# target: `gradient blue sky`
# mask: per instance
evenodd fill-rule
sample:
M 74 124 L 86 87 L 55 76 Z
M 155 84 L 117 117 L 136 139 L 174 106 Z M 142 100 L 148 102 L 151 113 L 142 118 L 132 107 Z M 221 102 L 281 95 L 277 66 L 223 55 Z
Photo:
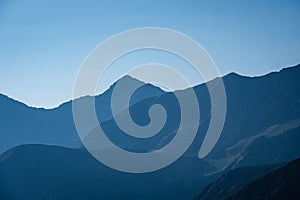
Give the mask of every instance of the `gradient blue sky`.
M 63 102 L 71 99 L 73 85 L 79 66 L 93 48 L 108 37 L 128 29 L 149 26 L 169 28 L 185 33 L 201 44 L 209 53 L 223 74 L 233 71 L 245 75 L 259 75 L 278 70 L 284 67 L 300 63 L 300 1 L 295 0 L 269 1 L 217 1 L 213 0 L 201 1 L 150 0 L 116 1 L 112 0 L 104 1 L 66 1 L 0 0 L 0 92 L 32 106 L 43 107 L 53 107 Z M 153 53 L 151 59 L 157 59 Z M 127 60 L 127 64 L 131 62 Z

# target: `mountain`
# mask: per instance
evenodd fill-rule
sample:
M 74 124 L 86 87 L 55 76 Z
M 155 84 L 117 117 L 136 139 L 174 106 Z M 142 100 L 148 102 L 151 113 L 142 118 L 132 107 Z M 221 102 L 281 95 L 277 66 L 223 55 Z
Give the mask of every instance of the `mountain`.
M 57 108 L 49 110 L 32 108 L 1 95 L 0 100 L 0 191 L 3 199 L 18 199 L 22 196 L 31 199 L 51 198 L 49 199 L 81 198 L 84 194 L 92 195 L 88 199 L 98 198 L 107 199 L 183 199 L 192 199 L 206 185 L 214 181 L 222 174 L 238 167 L 262 165 L 283 162 L 287 162 L 300 156 L 299 146 L 300 140 L 299 130 L 300 126 L 300 65 L 258 77 L 246 77 L 233 73 L 227 75 L 223 77 L 227 98 L 227 110 L 225 123 L 220 139 L 208 156 L 203 159 L 198 159 L 198 153 L 210 122 L 210 97 L 206 84 L 202 84 L 186 90 L 171 92 L 165 92 L 149 84 L 145 84 L 129 77 L 121 79 L 123 85 L 138 84 L 143 84 L 132 97 L 129 105 L 122 105 L 124 110 L 116 114 L 121 117 L 128 109 L 134 121 L 141 126 L 146 125 L 150 122 L 148 112 L 150 107 L 155 104 L 161 104 L 165 109 L 168 117 L 164 127 L 157 135 L 146 139 L 130 137 L 118 127 L 110 109 L 110 101 L 114 85 L 103 94 L 95 97 L 96 112 L 99 121 L 108 138 L 116 145 L 133 152 L 147 152 L 159 149 L 170 142 L 175 136 L 179 126 L 180 118 L 180 108 L 175 93 L 187 94 L 187 90 L 194 89 L 199 102 L 201 120 L 191 118 L 187 119 L 189 124 L 181 129 L 188 133 L 197 129 L 197 135 L 193 143 L 181 158 L 166 168 L 155 172 L 144 174 L 129 174 L 118 172 L 104 166 L 92 158 L 82 146 L 74 125 L 72 113 L 72 102 L 65 103 Z M 80 101 L 90 97 L 86 96 L 76 100 Z M 195 124 L 200 123 L 199 129 Z
M 291 162 L 285 166 L 265 176 L 254 181 L 247 185 L 240 191 L 228 199 L 239 200 L 241 199 L 244 200 L 264 199 L 277 200 L 286 199 L 295 200 L 299 199 L 300 195 L 299 187 L 300 183 L 300 158 Z
M 266 164 L 272 162 L 290 161 L 299 155 L 299 148 L 296 148 L 296 144 L 290 145 L 289 141 L 299 141 L 298 134 L 294 133 L 300 118 L 300 79 L 300 65 L 293 67 L 286 68 L 278 72 L 273 72 L 264 76 L 251 78 L 232 73 L 223 77 L 227 98 L 227 111 L 225 124 L 220 138 L 214 149 L 205 159 L 221 171 L 227 168 L 232 168 L 244 165 Z M 72 102 L 67 102 L 56 108 L 50 110 L 31 108 L 21 103 L 0 95 L 0 119 L 1 123 L 0 130 L 0 153 L 18 145 L 27 144 L 46 144 L 73 148 L 77 148 L 82 145 L 75 128 L 72 113 Z M 149 151 L 160 148 L 172 140 L 176 133 L 178 128 L 180 117 L 179 105 L 174 93 L 167 93 L 149 84 L 145 84 L 126 75 L 118 81 L 123 85 L 144 85 L 134 93 L 129 105 L 131 116 L 138 125 L 145 125 L 149 123 L 148 110 L 152 104 L 162 104 L 166 109 L 168 116 L 167 123 L 160 133 L 148 139 L 143 139 L 130 137 L 119 129 L 111 115 L 110 100 L 115 84 L 104 93 L 95 98 L 96 111 L 102 126 L 111 140 L 123 148 L 139 151 Z M 210 97 L 205 83 L 193 88 L 198 98 L 201 117 L 197 136 L 192 146 L 187 153 L 196 157 L 210 122 Z M 255 159 L 255 154 L 260 152 L 255 151 L 256 147 L 261 142 L 265 142 L 264 154 L 259 162 Z M 289 134 L 284 130 L 279 134 L 268 137 L 268 130 L 286 128 Z M 194 119 L 190 119 L 190 125 L 183 128 L 187 131 L 197 128 L 193 124 L 197 123 Z M 276 154 L 268 149 L 284 149 L 285 155 L 281 151 Z M 285 138 L 286 143 L 282 143 L 280 138 Z M 128 109 L 128 105 L 123 105 L 124 109 Z M 249 148 L 254 149 L 250 154 Z M 270 157 L 268 152 L 273 153 Z M 90 97 L 82 97 L 82 99 Z
M 144 174 L 134 174 L 118 172 L 101 164 L 91 156 L 88 152 L 83 149 L 70 149 L 56 146 L 36 145 L 23 145 L 13 148 L 0 156 L 0 199 L 5 200 L 11 200 L 28 199 L 32 200 L 49 199 L 61 200 L 70 199 L 78 200 L 87 199 L 91 200 L 144 199 L 191 199 L 200 185 L 206 184 L 209 178 L 201 178 L 207 171 L 200 170 L 212 168 L 203 161 L 198 159 L 182 158 L 173 164 L 164 169 L 155 172 Z
M 283 166 L 283 163 L 276 163 L 274 164 L 263 165 L 255 166 L 251 166 L 241 167 L 234 169 L 222 174 L 220 178 L 206 186 L 193 200 L 225 200 L 237 193 L 245 186 L 257 179 Z
M 297 144 L 300 142 L 300 135 L 298 134 L 300 114 L 300 81 L 298 77 L 300 76 L 300 65 L 284 69 L 279 72 L 273 72 L 264 76 L 251 78 L 242 76 L 232 73 L 222 78 L 223 79 L 227 95 L 227 111 L 225 124 L 220 138 L 213 151 L 204 159 L 215 167 L 220 171 L 246 165 L 254 165 L 288 161 L 297 158 L 300 154 L 300 152 Z M 140 152 L 144 151 L 148 152 L 163 147 L 173 139 L 177 132 L 180 119 L 180 115 L 179 104 L 175 97 L 174 93 L 179 92 L 185 93 L 185 90 L 172 93 L 166 93 L 156 97 L 148 98 L 130 107 L 131 115 L 137 124 L 142 125 L 147 125 L 150 121 L 148 111 L 151 105 L 160 104 L 164 106 L 168 115 L 167 121 L 164 127 L 160 133 L 148 139 L 130 138 L 118 127 L 114 119 L 108 120 L 101 124 L 105 132 L 114 134 L 107 134 L 110 140 L 122 148 Z M 210 98 L 207 87 L 204 83 L 193 88 L 199 101 L 199 105 L 201 114 L 200 125 L 194 143 L 186 153 L 196 157 L 210 122 L 211 112 Z M 196 119 L 189 119 L 189 125 L 182 128 L 188 132 L 197 127 L 193 124 L 197 123 Z M 263 151 L 257 147 L 261 146 L 261 142 L 265 145 Z M 261 154 L 257 160 L 257 154 Z
M 77 134 L 73 120 L 72 109 L 72 101 L 63 104 L 56 108 L 47 110 L 48 109 L 40 109 L 26 106 L 26 105 L 0 94 L 0 154 L 16 146 L 24 144 L 43 144 L 63 146 L 64 147 L 77 148 L 82 145 L 80 140 Z M 129 107 L 147 98 L 160 95 L 164 93 L 162 90 L 149 84 L 146 84 L 128 76 L 125 76 L 118 81 L 122 84 L 129 85 L 136 85 L 134 84 L 143 85 L 137 91 L 131 99 Z M 115 84 L 102 94 L 95 97 L 95 105 L 98 111 L 99 121 L 104 121 L 112 118 L 110 107 L 110 101 L 113 89 Z M 124 105 L 124 109 L 129 106 L 128 105 Z M 82 97 L 86 99 L 90 97 Z
M 300 158 L 292 161 L 287 164 L 282 163 L 278 163 L 266 165 L 242 167 L 231 170 L 223 175 L 215 181 L 205 187 L 193 200 L 212 200 L 216 199 L 221 200 L 237 200 L 241 199 L 244 200 L 268 199 L 272 200 L 291 199 L 298 199 L 300 194 L 298 187 L 300 183 Z
M 299 132 L 300 106 L 300 65 L 284 69 L 279 72 L 273 72 L 264 76 L 251 78 L 239 76 L 236 74 L 230 74 L 223 78 L 226 89 L 227 97 L 227 115 L 223 131 L 219 140 L 215 147 L 205 160 L 209 162 L 222 171 L 223 169 L 249 165 L 255 165 L 288 161 L 299 157 L 299 149 L 297 145 L 300 141 Z
M 241 166 L 272 163 L 289 161 L 298 158 L 300 154 L 300 149 L 296 147 L 300 141 L 300 120 L 296 119 L 298 120 L 293 120 L 284 124 L 277 124 L 272 126 L 266 130 L 261 133 L 242 139 L 235 144 L 229 147 L 226 147 L 224 151 L 225 153 L 222 158 L 212 161 L 207 161 L 217 167 L 221 171 L 224 169 L 230 169 L 235 168 Z

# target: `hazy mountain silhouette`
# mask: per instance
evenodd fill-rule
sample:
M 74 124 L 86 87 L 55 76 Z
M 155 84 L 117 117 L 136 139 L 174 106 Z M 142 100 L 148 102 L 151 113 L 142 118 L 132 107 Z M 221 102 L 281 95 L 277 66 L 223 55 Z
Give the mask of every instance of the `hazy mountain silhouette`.
M 27 144 L 46 144 L 57 145 L 65 147 L 77 148 L 81 146 L 81 142 L 78 136 L 74 125 L 72 113 L 72 102 L 65 103 L 56 108 L 47 110 L 29 107 L 22 103 L 0 94 L 0 119 L 1 123 L 0 130 L 0 154 L 9 149 L 18 145 Z M 95 103 L 99 116 L 99 121 L 104 121 L 110 119 L 112 116 L 110 108 L 110 102 L 112 91 L 115 85 L 114 83 L 105 93 L 95 97 Z M 160 89 L 149 84 L 144 84 L 133 96 L 130 102 L 130 106 L 147 98 L 160 95 L 164 92 Z M 125 76 L 118 81 L 125 85 L 134 84 L 141 84 L 142 82 L 128 76 Z M 123 105 L 125 110 L 127 105 Z M 90 97 L 82 97 L 86 99 Z
M 233 73 L 228 75 L 223 78 L 227 94 L 227 115 L 223 131 L 219 141 L 213 150 L 205 160 L 213 165 L 221 171 L 228 168 L 250 165 L 254 165 L 288 161 L 296 158 L 300 156 L 300 150 L 298 147 L 300 140 L 299 130 L 300 126 L 300 79 L 300 64 L 299 66 L 284 69 L 279 72 L 275 72 L 264 76 L 251 78 L 247 77 L 243 77 Z M 114 120 L 109 120 L 102 124 L 104 130 L 108 133 L 113 132 L 107 136 L 115 143 L 122 148 L 141 151 L 149 151 L 160 148 L 169 142 L 175 135 L 179 124 L 180 114 L 178 102 L 172 93 L 166 93 L 158 97 L 145 99 L 131 108 L 133 118 L 138 124 L 143 125 L 147 124 L 150 120 L 147 114 L 150 106 L 156 103 L 162 104 L 166 109 L 168 116 L 167 122 L 161 133 L 149 139 L 128 138 L 117 126 Z M 205 84 L 194 87 L 196 93 L 199 100 L 201 114 L 200 125 L 197 136 L 193 144 L 186 154 L 189 155 L 197 156 L 200 147 L 208 127 L 210 120 L 210 102 L 208 90 Z M 189 126 L 184 128 L 187 132 L 192 129 L 196 128 L 194 119 L 189 119 Z
M 232 73 L 223 78 L 227 95 L 227 113 L 225 125 L 220 139 L 218 143 L 211 153 L 208 158 L 213 164 L 215 160 L 226 157 L 226 148 L 230 148 L 239 142 L 240 140 L 260 134 L 273 126 L 286 124 L 293 120 L 300 119 L 300 82 L 298 77 L 300 76 L 300 65 L 289 68 L 260 77 L 249 78 L 240 76 Z M 71 102 L 64 103 L 57 108 L 49 110 L 32 108 L 1 95 L 0 114 L 1 125 L 0 130 L 0 153 L 20 144 L 49 144 L 67 147 L 79 147 L 81 143 L 77 135 L 74 125 L 72 113 Z M 110 134 L 111 139 L 125 148 L 131 148 L 136 149 L 145 148 L 149 150 L 158 148 L 170 141 L 175 134 L 178 127 L 180 116 L 179 105 L 173 93 L 166 93 L 150 84 L 146 84 L 135 93 L 131 100 L 130 110 L 133 118 L 138 124 L 143 125 L 149 123 L 148 108 L 155 103 L 161 103 L 166 109 L 169 115 L 168 122 L 160 134 L 148 140 L 130 138 L 131 140 L 125 139 L 126 135 L 117 127 L 112 117 L 110 106 L 110 98 L 114 85 L 104 93 L 96 97 L 96 110 L 98 115 L 99 121 L 107 121 L 103 126 L 109 132 L 114 132 L 114 134 Z M 208 91 L 205 84 L 193 87 L 199 100 L 201 115 L 200 127 L 198 131 L 198 137 L 191 153 L 196 153 L 199 148 L 210 121 L 210 100 Z M 124 81 L 124 84 L 134 84 L 137 80 L 127 76 L 119 81 Z M 218 168 L 223 168 L 231 163 L 224 164 L 220 163 L 215 163 Z M 190 118 L 190 127 L 186 127 L 187 130 L 193 127 L 194 120 Z
M 300 115 L 300 65 L 288 68 L 259 77 L 244 77 L 233 73 L 226 75 L 223 79 L 227 95 L 227 116 L 221 137 L 211 153 L 203 160 L 198 159 L 197 155 L 210 121 L 210 100 L 208 90 L 204 83 L 193 88 L 198 98 L 201 113 L 200 126 L 194 142 L 181 158 L 170 166 L 160 171 L 142 175 L 124 174 L 108 168 L 93 159 L 83 148 L 75 129 L 72 114 L 72 102 L 65 103 L 57 108 L 49 110 L 32 108 L 1 95 L 0 100 L 0 118 L 1 122 L 0 131 L 0 165 L 0 199 L 18 199 L 25 196 L 29 199 L 60 199 L 73 198 L 82 199 L 84 195 L 90 195 L 88 199 L 100 198 L 105 199 L 167 199 L 191 199 L 208 183 L 215 180 L 225 171 L 242 166 L 284 162 L 300 157 L 299 143 Z M 110 109 L 110 99 L 114 85 L 104 93 L 96 97 L 96 111 L 102 127 L 112 142 L 125 149 L 136 152 L 146 152 L 160 148 L 172 140 L 178 128 L 180 117 L 179 105 L 173 93 L 163 91 L 149 84 L 144 84 L 132 97 L 129 107 L 131 115 L 135 122 L 140 125 L 146 125 L 150 121 L 148 111 L 151 105 L 159 103 L 164 106 L 168 115 L 167 121 L 160 133 L 150 138 L 144 139 L 130 137 L 117 127 Z M 187 132 L 197 128 L 195 119 L 188 119 L 189 125 L 182 128 Z M 127 84 L 134 84 L 138 81 L 127 76 L 120 80 Z M 61 147 L 52 147 L 41 145 L 28 145 L 16 147 L 23 144 L 35 144 L 56 145 Z M 175 92 L 187 92 L 184 90 Z M 73 149 L 67 149 L 62 147 L 68 147 Z

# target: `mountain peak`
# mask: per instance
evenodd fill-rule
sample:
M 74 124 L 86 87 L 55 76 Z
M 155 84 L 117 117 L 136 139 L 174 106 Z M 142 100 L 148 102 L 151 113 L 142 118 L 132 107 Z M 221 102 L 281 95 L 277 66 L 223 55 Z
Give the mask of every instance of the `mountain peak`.
M 125 75 L 123 76 L 118 80 L 116 82 L 120 81 L 133 82 L 137 82 L 145 84 L 146 83 L 136 78 L 129 75 Z

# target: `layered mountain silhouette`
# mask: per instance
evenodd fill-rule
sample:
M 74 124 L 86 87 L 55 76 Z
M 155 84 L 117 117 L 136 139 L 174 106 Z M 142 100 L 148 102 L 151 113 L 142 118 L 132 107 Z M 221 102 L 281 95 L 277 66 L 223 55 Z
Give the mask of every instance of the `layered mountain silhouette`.
M 0 154 L 13 147 L 24 144 L 43 144 L 63 146 L 63 147 L 78 148 L 81 146 L 81 142 L 77 134 L 73 120 L 72 111 L 72 101 L 63 104 L 56 108 L 47 110 L 45 109 L 29 107 L 6 96 L 0 94 L 0 118 L 1 122 L 0 131 Z M 95 97 L 95 104 L 99 114 L 99 121 L 103 121 L 111 119 L 112 117 L 110 106 L 110 101 L 113 89 L 115 84 L 102 94 Z M 160 89 L 149 84 L 145 84 L 135 92 L 131 99 L 129 107 L 143 100 L 154 96 L 158 96 L 165 92 Z M 142 84 L 139 80 L 126 76 L 119 80 L 119 82 L 126 85 L 135 84 Z M 128 105 L 124 105 L 124 109 L 129 106 Z M 82 98 L 91 98 L 87 96 Z
M 208 158 L 213 162 L 218 159 L 232 146 L 241 140 L 247 138 L 260 134 L 273 126 L 279 126 L 300 118 L 299 95 L 300 82 L 298 78 L 300 74 L 299 65 L 294 67 L 284 69 L 279 72 L 274 72 L 264 76 L 251 78 L 242 76 L 232 73 L 223 78 L 227 95 L 227 114 L 224 129 L 218 144 Z M 0 153 L 20 144 L 49 144 L 67 147 L 79 147 L 81 144 L 76 132 L 73 120 L 71 102 L 64 103 L 57 108 L 49 110 L 32 108 L 1 95 L 0 114 L 1 125 L 0 129 L 1 137 Z M 146 84 L 136 92 L 132 98 L 130 108 L 132 116 L 136 123 L 142 125 L 149 123 L 148 108 L 155 103 L 160 103 L 164 105 L 169 113 L 168 122 L 162 131 L 165 141 L 157 141 L 158 137 L 151 143 L 160 144 L 156 147 L 149 143 L 152 148 L 158 148 L 162 146 L 172 138 L 176 132 L 180 115 L 177 101 L 174 94 L 165 92 L 149 84 Z M 99 122 L 107 121 L 103 126 L 116 134 L 111 134 L 112 140 L 121 140 L 121 143 L 129 143 L 129 147 L 137 143 L 136 141 L 130 142 L 124 142 L 123 135 L 112 119 L 112 115 L 110 107 L 110 100 L 114 84 L 111 88 L 101 95 L 96 97 L 96 106 Z M 198 132 L 198 149 L 202 141 L 210 120 L 210 100 L 208 91 L 205 84 L 193 87 L 198 97 L 201 113 L 200 128 Z M 127 76 L 120 80 L 124 84 L 134 84 L 137 80 Z M 217 163 L 219 168 L 223 168 L 230 164 L 230 162 Z M 191 127 L 186 128 L 192 128 L 193 119 L 191 119 Z M 144 144 L 140 145 L 144 148 Z
M 193 88 L 198 98 L 201 115 L 198 128 L 196 119 L 189 119 L 188 126 L 182 128 L 187 133 L 197 128 L 197 135 L 193 143 L 181 158 L 163 170 L 147 174 L 125 174 L 106 167 L 92 157 L 84 148 L 77 134 L 73 120 L 71 101 L 49 110 L 33 108 L 0 94 L 0 199 L 44 199 L 122 199 L 191 199 L 198 194 L 205 185 L 211 183 L 230 170 L 249 165 L 251 173 L 261 176 L 279 166 L 273 163 L 284 163 L 300 157 L 300 78 L 300 65 L 258 77 L 246 77 L 233 73 L 227 75 L 223 77 L 227 98 L 227 111 L 225 124 L 220 138 L 213 150 L 206 158 L 200 160 L 197 155 L 210 122 L 210 97 L 206 84 L 197 85 Z M 139 125 L 147 125 L 150 121 L 148 113 L 150 107 L 155 104 L 163 105 L 168 115 L 166 123 L 162 130 L 155 136 L 145 139 L 130 137 L 120 129 L 113 118 L 110 106 L 110 101 L 114 85 L 101 95 L 95 97 L 96 110 L 98 119 L 107 136 L 114 143 L 124 149 L 135 152 L 147 152 L 159 149 L 170 142 L 176 134 L 180 120 L 180 111 L 179 104 L 173 92 L 166 92 L 149 84 L 145 84 L 134 93 L 128 105 L 123 105 L 122 109 L 128 109 L 134 121 Z M 118 80 L 123 84 L 141 84 L 138 80 L 126 76 Z M 239 190 L 235 189 L 227 193 L 228 197 Z M 245 185 L 254 179 L 243 181 L 237 180 Z M 76 100 L 80 101 L 90 97 L 86 96 Z M 187 90 L 183 90 L 175 92 L 185 93 Z

